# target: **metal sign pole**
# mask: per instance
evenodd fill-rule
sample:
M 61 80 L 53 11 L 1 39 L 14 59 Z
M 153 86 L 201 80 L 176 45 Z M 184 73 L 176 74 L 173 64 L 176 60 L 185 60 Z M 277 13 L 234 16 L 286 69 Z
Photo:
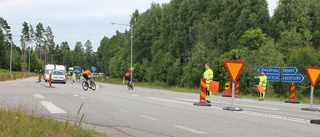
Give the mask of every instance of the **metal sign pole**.
M 234 106 L 234 98 L 235 88 L 235 84 L 236 83 L 232 82 L 232 105 L 231 107 L 233 110 Z
M 311 110 L 313 106 L 313 99 L 314 87 L 312 85 L 311 87 L 310 100 L 310 106 Z

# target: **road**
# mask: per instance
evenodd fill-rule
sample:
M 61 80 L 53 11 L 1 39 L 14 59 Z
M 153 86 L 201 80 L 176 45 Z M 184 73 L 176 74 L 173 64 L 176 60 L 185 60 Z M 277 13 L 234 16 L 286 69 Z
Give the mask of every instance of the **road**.
M 125 137 L 220 137 L 258 137 L 314 137 L 319 136 L 319 125 L 309 123 L 311 119 L 320 119 L 320 112 L 303 111 L 301 108 L 310 107 L 310 104 L 296 104 L 273 101 L 260 101 L 253 99 L 239 98 L 235 98 L 233 106 L 242 108 L 244 111 L 235 111 L 223 110 L 223 108 L 231 106 L 231 97 L 213 96 L 211 107 L 198 106 L 194 106 L 193 103 L 199 102 L 199 94 L 184 93 L 153 89 L 136 87 L 132 90 L 128 90 L 126 86 L 100 83 L 97 83 L 98 87 L 96 91 L 89 90 L 85 92 L 79 83 L 75 84 L 53 84 L 54 88 L 47 88 L 48 84 L 43 82 L 40 83 L 36 82 L 37 78 L 33 78 L 21 79 L 13 81 L 0 82 L 0 107 L 22 107 L 31 113 L 36 113 L 57 119 L 75 121 L 82 121 L 82 123 L 93 125 L 98 131 L 104 129 L 110 136 Z M 313 108 L 320 108 L 320 105 L 313 105 Z M 81 115 L 85 116 L 81 119 Z

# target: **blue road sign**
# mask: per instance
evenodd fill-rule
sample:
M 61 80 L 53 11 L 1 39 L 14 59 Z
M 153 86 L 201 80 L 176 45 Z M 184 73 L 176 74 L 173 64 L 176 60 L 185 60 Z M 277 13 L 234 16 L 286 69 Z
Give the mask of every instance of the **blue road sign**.
M 92 66 L 91 69 L 92 72 L 95 72 L 96 71 L 96 67 L 94 66 Z
M 266 77 L 267 75 L 267 80 L 270 81 L 279 82 L 280 78 L 279 79 L 280 76 L 276 74 L 268 74 L 267 72 Z
M 304 82 L 304 78 L 303 74 L 295 74 L 291 75 L 282 75 L 282 82 Z
M 259 66 L 257 70 L 259 74 L 263 71 L 266 71 L 266 74 L 275 74 L 279 75 L 280 73 L 280 67 L 269 67 Z
M 283 67 L 282 70 L 282 75 L 288 75 L 297 74 L 298 70 L 297 67 Z

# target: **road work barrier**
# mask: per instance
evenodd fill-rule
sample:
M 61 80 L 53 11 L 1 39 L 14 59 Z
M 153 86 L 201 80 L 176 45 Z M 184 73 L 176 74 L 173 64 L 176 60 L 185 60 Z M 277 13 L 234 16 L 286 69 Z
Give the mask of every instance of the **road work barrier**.
M 4 80 L 4 74 L 2 74 L 1 79 L 3 82 Z
M 48 88 L 54 88 L 56 87 L 52 86 L 52 75 L 50 73 L 49 77 L 49 81 L 48 79 L 49 86 L 45 86 Z
M 38 82 L 41 82 L 42 76 L 42 74 L 38 74 Z
M 226 82 L 225 85 L 225 87 L 224 94 L 221 96 L 226 97 L 230 97 L 233 95 L 231 93 L 230 82 Z
M 22 74 L 20 74 L 20 79 L 22 79 Z
M 14 80 L 16 80 L 16 74 L 14 74 Z
M 206 102 L 206 80 L 205 78 L 201 78 L 200 81 L 200 97 L 199 102 L 194 103 L 193 105 L 202 106 L 211 106 L 211 104 Z
M 285 103 L 298 103 L 300 102 L 295 102 L 294 100 L 295 94 L 294 96 L 295 91 L 295 87 L 296 87 L 294 83 L 292 83 L 290 87 L 291 87 L 290 90 L 290 101 L 285 101 Z
M 236 82 L 235 87 L 235 97 L 238 98 L 239 92 L 239 82 Z

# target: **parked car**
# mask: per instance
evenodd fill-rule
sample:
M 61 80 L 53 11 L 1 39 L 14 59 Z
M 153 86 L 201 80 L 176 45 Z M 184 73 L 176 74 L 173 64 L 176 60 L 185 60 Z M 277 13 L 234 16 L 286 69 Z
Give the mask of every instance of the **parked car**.
M 52 76 L 52 83 L 61 83 L 65 84 L 66 82 L 66 75 L 64 71 L 56 70 L 54 70 L 51 72 Z

